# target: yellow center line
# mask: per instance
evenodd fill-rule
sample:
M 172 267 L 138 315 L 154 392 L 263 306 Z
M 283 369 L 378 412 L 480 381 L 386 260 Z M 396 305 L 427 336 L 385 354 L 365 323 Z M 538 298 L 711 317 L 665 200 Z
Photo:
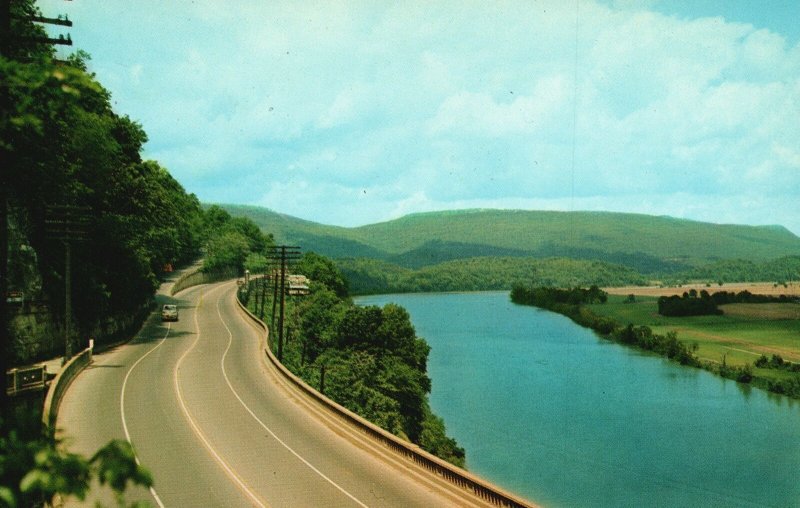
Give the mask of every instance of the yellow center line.
M 361 507 L 368 508 L 366 505 L 318 469 L 285 442 L 276 435 L 255 413 L 244 401 L 234 388 L 228 377 L 225 367 L 225 360 L 233 342 L 233 334 L 222 316 L 220 308 L 220 302 L 222 295 L 217 300 L 216 305 L 219 318 L 228 333 L 228 344 L 221 360 L 221 366 L 222 372 L 228 386 L 235 397 L 256 422 L 287 450 L 309 468 L 334 487 L 356 503 Z
M 194 319 L 196 331 L 196 337 L 192 345 L 185 351 L 176 364 L 173 373 L 174 386 L 180 406 L 189 424 L 192 429 L 211 455 L 220 465 L 228 475 L 251 500 L 256 505 L 263 508 L 267 508 L 269 506 L 262 500 L 251 490 L 247 486 L 231 467 L 214 448 L 206 437 L 189 411 L 182 393 L 178 376 L 181 364 L 186 357 L 196 346 L 199 342 L 201 335 L 198 317 L 199 312 L 202 307 L 205 293 L 200 295 L 200 299 L 194 314 Z

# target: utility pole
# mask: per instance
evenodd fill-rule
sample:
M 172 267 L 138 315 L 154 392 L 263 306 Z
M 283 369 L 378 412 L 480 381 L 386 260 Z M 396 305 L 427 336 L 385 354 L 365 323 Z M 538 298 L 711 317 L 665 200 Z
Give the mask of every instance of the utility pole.
M 269 247 L 267 258 L 275 261 L 279 261 L 280 265 L 280 298 L 279 305 L 280 309 L 278 327 L 278 347 L 277 358 L 282 362 L 284 339 L 285 303 L 286 287 L 286 272 L 289 262 L 298 260 L 300 257 L 300 246 L 284 246 Z M 278 289 L 276 280 L 275 289 L 276 293 Z M 275 304 L 273 299 L 273 310 Z M 273 322 L 274 320 L 274 310 L 273 312 Z
M 46 230 L 48 238 L 63 241 L 65 250 L 65 270 L 64 274 L 65 284 L 65 345 L 64 364 L 73 356 L 73 343 L 71 335 L 72 301 L 71 248 L 73 242 L 85 240 L 89 222 L 89 208 L 65 205 L 47 207 Z
M 275 320 L 278 292 L 278 283 L 279 277 L 277 276 L 277 272 L 275 268 L 273 268 L 270 277 L 272 284 L 273 288 L 272 305 L 271 313 L 270 328 L 274 330 L 275 326 Z
M 267 279 L 266 273 L 259 281 L 260 287 L 259 287 L 261 294 L 261 302 L 259 314 L 259 318 L 263 321 L 264 315 L 264 309 L 266 297 Z
M 9 210 L 9 188 L 10 182 L 7 175 L 10 167 L 10 151 L 6 148 L 0 148 L 0 165 L 3 169 L 0 173 L 0 374 L 4 380 L 9 366 L 8 361 L 10 349 L 10 336 L 7 301 L 8 283 L 8 258 L 9 236 L 8 226 Z M 15 37 L 11 31 L 11 0 L 0 0 L 0 58 L 9 60 L 15 57 L 12 47 L 14 43 L 23 42 L 36 44 L 40 43 L 72 45 L 72 41 L 69 35 L 65 39 L 62 34 L 58 39 L 44 38 L 35 38 L 28 40 L 21 37 Z M 4 79 L 0 84 L 0 125 L 7 126 L 11 115 L 11 101 L 8 80 Z M 39 23 L 54 24 L 71 27 L 73 23 L 66 18 L 47 18 L 40 16 L 27 16 L 20 19 Z M 5 386 L 5 381 L 0 384 L 0 408 L 6 408 L 8 401 Z

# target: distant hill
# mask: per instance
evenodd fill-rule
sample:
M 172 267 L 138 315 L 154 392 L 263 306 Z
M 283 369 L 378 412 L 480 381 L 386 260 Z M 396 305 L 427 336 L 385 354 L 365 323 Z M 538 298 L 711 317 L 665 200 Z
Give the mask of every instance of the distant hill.
M 688 220 L 626 213 L 493 210 L 466 210 L 412 214 L 395 220 L 354 228 L 347 228 L 318 224 L 257 207 L 232 205 L 221 205 L 233 215 L 249 217 L 264 230 L 273 234 L 278 243 L 301 245 L 305 251 L 314 251 L 332 258 L 368 258 L 416 269 L 456 260 L 481 257 L 566 258 L 599 261 L 625 266 L 644 274 L 671 274 L 726 260 L 745 260 L 761 262 L 785 256 L 800 255 L 800 239 L 782 226 L 721 225 Z
M 386 253 L 360 241 L 358 236 L 353 229 L 320 224 L 275 212 L 266 208 L 253 206 L 219 204 L 232 215 L 246 217 L 252 220 L 265 232 L 272 234 L 277 244 L 301 246 L 304 251 L 313 251 L 331 258 L 359 257 L 379 259 L 386 259 Z

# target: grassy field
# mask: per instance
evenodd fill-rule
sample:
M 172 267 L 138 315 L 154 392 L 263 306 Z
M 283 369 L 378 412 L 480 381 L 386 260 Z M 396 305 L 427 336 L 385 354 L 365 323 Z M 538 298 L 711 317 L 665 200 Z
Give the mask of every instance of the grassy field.
M 624 295 L 633 294 L 639 296 L 665 296 L 680 295 L 693 289 L 699 292 L 704 290 L 710 293 L 721 291 L 738 293 L 746 290 L 753 294 L 774 295 L 800 296 L 800 283 L 794 282 L 785 285 L 780 285 L 770 282 L 755 282 L 751 283 L 726 283 L 722 285 L 708 285 L 703 283 L 689 284 L 669 287 L 651 286 L 632 286 L 603 288 L 607 293 L 615 295 Z
M 697 355 L 702 361 L 721 362 L 724 357 L 728 365 L 740 365 L 751 364 L 763 354 L 770 358 L 774 355 L 779 355 L 785 360 L 800 364 L 800 304 L 779 303 L 763 304 L 733 304 L 722 306 L 723 316 L 664 317 L 657 313 L 657 296 L 637 296 L 635 303 L 625 303 L 626 296 L 610 295 L 607 303 L 587 306 L 596 314 L 613 318 L 621 324 L 648 325 L 656 333 L 662 334 L 671 331 L 676 331 L 680 340 L 698 345 Z M 774 379 L 783 378 L 788 373 L 769 369 L 753 369 L 757 376 Z

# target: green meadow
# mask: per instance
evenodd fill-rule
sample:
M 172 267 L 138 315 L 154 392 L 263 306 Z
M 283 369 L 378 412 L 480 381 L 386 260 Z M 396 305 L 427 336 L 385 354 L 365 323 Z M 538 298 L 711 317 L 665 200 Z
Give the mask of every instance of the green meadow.
M 610 295 L 607 303 L 586 306 L 595 314 L 612 318 L 622 325 L 630 324 L 650 326 L 655 333 L 662 334 L 674 330 L 682 342 L 698 344 L 696 354 L 700 360 L 719 363 L 725 362 L 732 366 L 752 365 L 762 354 L 769 358 L 776 354 L 788 361 L 800 364 L 800 303 L 736 304 L 720 306 L 725 314 L 713 316 L 667 317 L 659 315 L 657 311 L 657 297 L 636 296 L 634 302 L 628 302 L 628 296 Z M 754 368 L 754 373 L 761 378 L 782 379 L 791 374 L 780 370 Z

